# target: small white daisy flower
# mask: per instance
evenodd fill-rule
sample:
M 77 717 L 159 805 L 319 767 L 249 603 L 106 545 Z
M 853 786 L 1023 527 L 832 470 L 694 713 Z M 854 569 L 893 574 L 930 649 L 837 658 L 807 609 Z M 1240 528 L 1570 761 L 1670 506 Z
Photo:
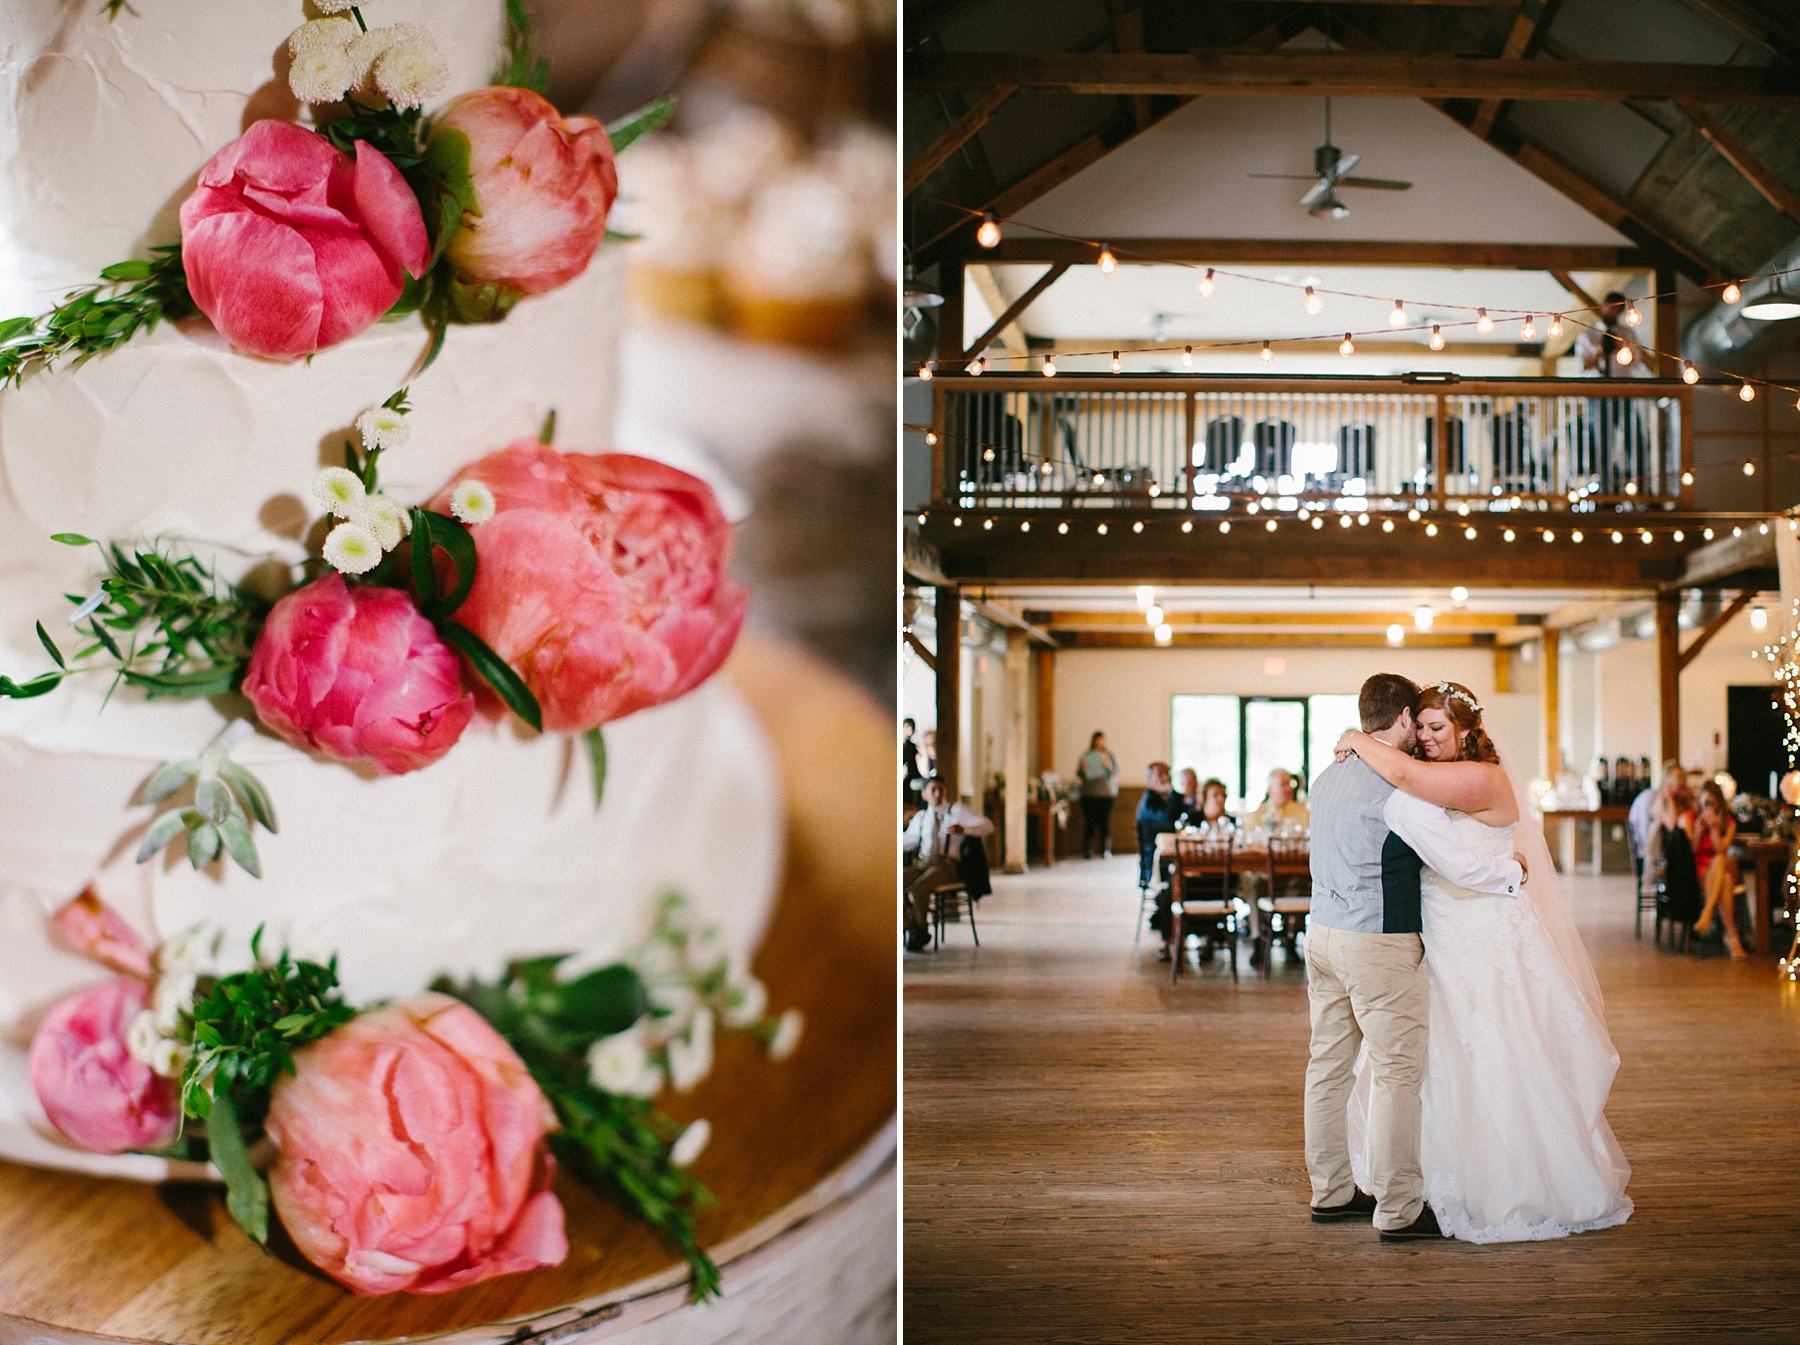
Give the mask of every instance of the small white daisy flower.
M 648 1092 L 641 1091 L 646 1075 L 653 1070 L 641 1029 L 635 1027 L 624 1032 L 605 1037 L 594 1043 L 588 1053 L 589 1078 L 595 1087 L 612 1094 L 649 1096 Z M 656 1078 L 660 1083 L 660 1070 Z
M 799 1010 L 790 1008 L 781 1015 L 774 1035 L 768 1044 L 767 1051 L 770 1058 L 779 1061 L 789 1058 L 797 1048 L 804 1026 L 803 1016 Z
M 442 91 L 449 78 L 448 64 L 429 35 L 421 33 L 417 36 L 409 36 L 389 47 L 373 64 L 372 75 L 375 86 L 396 108 L 419 107 Z
M 312 487 L 313 497 L 330 513 L 345 520 L 353 518 L 360 502 L 366 494 L 362 480 L 354 473 L 343 467 L 327 467 L 318 473 Z
M 129 1025 L 126 1036 L 126 1043 L 129 1054 L 144 1064 L 152 1064 L 162 1036 L 157 1029 L 155 1011 L 145 1008 L 136 1014 Z
M 191 1009 L 196 988 L 196 977 L 192 971 L 167 974 L 157 981 L 152 1001 L 156 1027 L 161 1035 L 173 1035 L 179 1025 L 181 1016 Z
M 680 1023 L 698 1006 L 700 997 L 697 991 L 690 986 L 681 984 L 658 984 L 647 987 L 647 998 L 651 1005 L 667 1011 L 669 1016 Z
M 347 52 L 355 69 L 357 84 L 363 86 L 367 85 L 376 61 L 400 39 L 397 25 L 374 28 L 353 36 L 347 46 Z
M 345 522 L 334 528 L 327 538 L 323 548 L 323 558 L 337 570 L 345 574 L 362 574 L 375 567 L 382 559 L 382 549 L 376 536 L 365 527 L 355 522 Z
M 314 8 L 326 15 L 341 13 L 350 10 L 358 4 L 367 2 L 367 0 L 314 0 Z
M 182 1042 L 169 1038 L 161 1038 L 157 1043 L 152 1059 L 148 1062 L 155 1073 L 165 1078 L 180 1078 L 191 1052 L 191 1048 Z
M 342 18 L 322 18 L 306 22 L 292 32 L 287 41 L 288 51 L 295 56 L 322 48 L 345 50 L 358 37 L 358 29 L 351 20 Z
M 451 505 L 454 516 L 466 524 L 475 525 L 489 521 L 495 513 L 496 502 L 491 489 L 479 480 L 467 479 L 460 482 L 453 488 Z
M 767 992 L 761 982 L 753 978 L 749 978 L 728 988 L 726 994 L 727 1005 L 723 1017 L 726 1026 L 734 1028 L 748 1027 L 762 1017 L 767 1005 Z
M 354 67 L 345 49 L 323 45 L 307 48 L 293 56 L 289 77 L 290 90 L 299 101 L 310 104 L 322 104 L 340 101 L 348 90 L 356 83 Z
M 700 1156 L 710 1139 L 711 1129 L 709 1121 L 705 1118 L 700 1118 L 691 1123 L 674 1142 L 669 1153 L 669 1161 L 673 1166 L 684 1168 L 689 1166 Z
M 376 539 L 384 551 L 393 549 L 410 530 L 409 513 L 390 497 L 378 493 L 365 496 L 358 504 L 352 521 L 367 529 Z
M 356 420 L 356 427 L 366 449 L 396 450 L 405 447 L 410 438 L 410 426 L 402 412 L 383 406 L 366 411 Z
M 675 1038 L 668 1043 L 667 1052 L 670 1081 L 677 1091 L 688 1091 L 710 1072 L 713 1062 L 713 1016 L 710 1010 L 702 1007 L 694 1015 L 685 1038 Z
M 195 927 L 165 940 L 156 951 L 155 959 L 158 969 L 166 975 L 196 971 L 204 959 L 205 951 L 199 927 Z

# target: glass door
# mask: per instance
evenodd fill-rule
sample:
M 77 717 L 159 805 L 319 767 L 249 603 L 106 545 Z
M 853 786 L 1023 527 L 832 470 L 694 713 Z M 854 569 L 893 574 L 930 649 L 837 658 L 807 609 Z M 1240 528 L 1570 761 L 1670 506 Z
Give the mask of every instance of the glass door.
M 1245 697 L 1241 699 L 1242 774 L 1239 780 L 1240 793 L 1254 807 L 1266 796 L 1268 774 L 1278 768 L 1286 769 L 1298 777 L 1305 776 L 1308 761 L 1307 704 L 1304 698 Z

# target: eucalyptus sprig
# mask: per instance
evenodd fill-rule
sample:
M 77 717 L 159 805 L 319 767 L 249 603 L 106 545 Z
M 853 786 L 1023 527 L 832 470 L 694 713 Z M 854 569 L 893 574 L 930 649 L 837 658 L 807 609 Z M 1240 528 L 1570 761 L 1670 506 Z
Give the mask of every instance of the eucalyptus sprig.
M 248 769 L 230 758 L 230 751 L 253 731 L 248 720 L 238 719 L 229 724 L 197 758 L 167 762 L 154 772 L 145 786 L 146 802 L 161 803 L 193 780 L 195 787 L 192 804 L 165 812 L 152 823 L 135 857 L 139 864 L 147 862 L 178 837 L 186 834 L 189 859 L 196 870 L 217 857 L 222 849 L 244 870 L 259 879 L 262 875 L 260 860 L 251 830 L 253 820 L 274 834 L 278 829 L 274 807 L 265 786 Z
M 0 384 L 19 385 L 28 374 L 54 366 L 59 361 L 72 356 L 77 365 L 154 328 L 161 319 L 181 317 L 193 309 L 178 245 L 153 248 L 153 258 L 128 260 L 104 268 L 99 281 L 70 291 L 61 303 L 45 315 L 16 317 L 0 323 Z
M 493 84 L 527 89 L 542 95 L 548 95 L 549 59 L 536 56 L 533 47 L 533 21 L 525 0 L 506 0 L 506 32 L 502 59 L 492 79 Z
M 193 1006 L 193 1051 L 183 1072 L 180 1099 L 183 1115 L 205 1120 L 212 1159 L 227 1181 L 227 1208 L 259 1244 L 267 1241 L 268 1188 L 248 1162 L 247 1144 L 260 1135 L 272 1088 L 281 1074 L 295 1074 L 293 1053 L 354 1018 L 356 1012 L 337 992 L 336 958 L 324 965 L 292 958 L 285 949 L 272 964 L 263 961 L 260 926 L 250 941 L 256 966 L 251 970 L 200 983 Z
M 77 606 L 68 623 L 90 642 L 67 655 L 39 622 L 36 634 L 57 667 L 23 682 L 0 675 L 0 697 L 25 698 L 46 694 L 71 675 L 91 671 L 112 671 L 115 680 L 142 689 L 148 698 L 209 696 L 229 691 L 239 679 L 269 609 L 265 601 L 220 580 L 192 554 L 143 547 L 129 553 L 118 544 L 105 545 L 79 534 L 61 533 L 52 539 L 67 545 L 99 547 L 107 572 L 97 591 L 84 599 L 70 595 Z
M 553 956 L 513 962 L 496 983 L 437 981 L 432 988 L 461 999 L 483 1016 L 517 1051 L 555 1111 L 563 1127 L 549 1137 L 553 1150 L 574 1172 L 656 1228 L 667 1244 L 681 1253 L 690 1266 L 692 1295 L 696 1302 L 719 1293 L 718 1269 L 697 1242 L 693 1216 L 713 1199 L 701 1183 L 671 1160 L 672 1147 L 682 1128 L 645 1099 L 602 1091 L 589 1079 L 588 1051 L 601 1039 L 627 1030 L 650 1011 L 644 982 L 631 967 L 617 963 L 565 981 L 556 974 L 565 957 Z

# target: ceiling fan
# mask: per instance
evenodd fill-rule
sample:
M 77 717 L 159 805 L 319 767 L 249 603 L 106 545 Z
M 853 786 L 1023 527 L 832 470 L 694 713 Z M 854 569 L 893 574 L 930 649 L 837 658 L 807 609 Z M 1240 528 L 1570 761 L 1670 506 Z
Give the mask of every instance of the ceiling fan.
M 1330 118 L 1330 98 L 1325 99 L 1325 144 L 1314 150 L 1315 170 L 1313 176 L 1253 173 L 1246 175 L 1253 178 L 1312 181 L 1312 185 L 1299 200 L 1312 216 L 1326 215 L 1334 219 L 1343 219 L 1350 213 L 1337 194 L 1339 187 L 1348 187 L 1395 191 L 1409 190 L 1413 184 L 1406 181 L 1350 176 L 1351 172 L 1360 161 L 1360 155 L 1345 153 L 1331 143 Z

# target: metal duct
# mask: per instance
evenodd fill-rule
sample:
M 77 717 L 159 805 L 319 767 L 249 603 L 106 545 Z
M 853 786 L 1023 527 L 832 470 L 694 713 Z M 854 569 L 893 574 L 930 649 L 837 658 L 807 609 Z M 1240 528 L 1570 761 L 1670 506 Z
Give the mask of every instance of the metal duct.
M 1741 309 L 1783 285 L 1776 277 L 1744 283 L 1738 304 L 1716 306 L 1691 324 L 1683 335 L 1682 354 L 1690 361 L 1705 368 L 1714 368 L 1740 374 L 1751 374 L 1774 346 L 1791 343 L 1800 330 L 1787 322 L 1754 322 L 1741 317 Z M 1800 270 L 1800 239 L 1796 239 L 1757 270 L 1761 274 Z M 1786 288 L 1791 292 L 1800 287 L 1800 276 L 1788 276 Z

